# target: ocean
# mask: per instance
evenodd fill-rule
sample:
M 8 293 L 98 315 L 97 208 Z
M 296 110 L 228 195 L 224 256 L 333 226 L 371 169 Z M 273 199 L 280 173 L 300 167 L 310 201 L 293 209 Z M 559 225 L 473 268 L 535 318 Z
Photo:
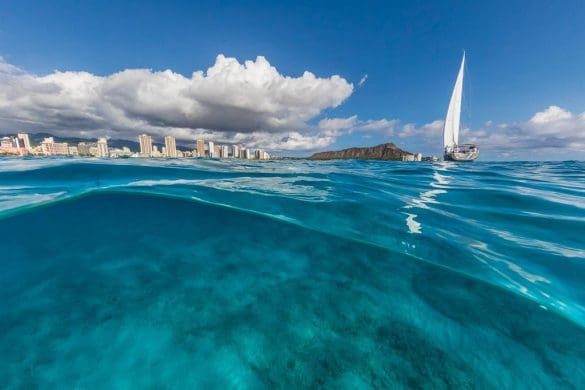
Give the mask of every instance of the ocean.
M 413 163 L 374 161 L 282 161 L 29 158 L 0 158 L 0 385 L 1 389 L 40 388 L 86 389 L 189 388 L 217 389 L 330 388 L 366 389 L 397 388 L 583 388 L 585 376 L 585 162 L 537 162 Z

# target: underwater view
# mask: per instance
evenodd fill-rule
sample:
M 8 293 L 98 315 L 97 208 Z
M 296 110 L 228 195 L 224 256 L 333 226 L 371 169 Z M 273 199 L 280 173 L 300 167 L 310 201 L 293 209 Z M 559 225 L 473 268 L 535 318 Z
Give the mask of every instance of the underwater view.
M 585 378 L 585 171 L 584 162 L 431 163 L 283 160 L 268 161 L 29 158 L 0 159 L 0 303 L 0 387 L 4 389 L 37 388 L 215 388 L 219 389 L 326 388 L 582 388 Z

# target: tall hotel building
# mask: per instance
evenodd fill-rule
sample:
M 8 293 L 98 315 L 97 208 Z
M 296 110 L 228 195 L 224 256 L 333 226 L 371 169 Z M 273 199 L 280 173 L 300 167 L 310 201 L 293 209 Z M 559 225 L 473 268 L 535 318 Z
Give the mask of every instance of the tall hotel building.
M 152 155 L 153 150 L 152 145 L 152 137 L 149 135 L 143 134 L 139 136 L 140 152 L 141 156 L 144 157 L 151 157 Z
M 197 139 L 196 144 L 196 150 L 197 156 L 195 157 L 205 157 L 205 147 L 204 140 L 202 139 Z
M 107 143 L 107 139 L 104 137 L 102 137 L 98 139 L 97 144 L 97 157 L 101 157 L 101 158 L 109 156 L 109 152 Z
M 31 149 L 31 146 L 29 136 L 27 133 L 18 133 L 18 137 L 23 143 L 23 147 L 28 151 L 32 150 Z
M 209 143 L 208 141 L 209 157 L 211 158 L 216 157 L 215 155 L 215 151 L 214 144 L 211 140 Z
M 165 142 L 166 156 L 172 158 L 176 158 L 177 156 L 176 142 L 175 137 L 171 136 L 165 136 Z
M 229 156 L 229 149 L 227 145 L 222 145 L 220 149 L 220 157 L 223 158 L 228 158 Z
M 240 158 L 240 150 L 239 146 L 235 145 L 233 145 L 232 148 L 232 154 L 233 158 Z

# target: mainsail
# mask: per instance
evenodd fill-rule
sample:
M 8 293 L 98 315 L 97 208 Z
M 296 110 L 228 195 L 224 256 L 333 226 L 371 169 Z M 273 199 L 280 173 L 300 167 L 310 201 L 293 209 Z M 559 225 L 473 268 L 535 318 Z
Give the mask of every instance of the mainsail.
M 459 138 L 460 120 L 462 96 L 464 71 L 465 53 L 463 53 L 463 57 L 460 68 L 451 97 L 445 122 L 443 138 L 443 148 L 451 148 L 458 144 Z

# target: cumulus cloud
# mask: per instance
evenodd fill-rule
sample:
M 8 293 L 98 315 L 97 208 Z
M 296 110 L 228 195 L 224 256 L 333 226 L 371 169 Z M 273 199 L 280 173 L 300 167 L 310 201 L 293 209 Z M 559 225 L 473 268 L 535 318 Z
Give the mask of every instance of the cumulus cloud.
M 382 131 L 385 135 L 389 136 L 393 134 L 396 127 L 400 121 L 397 119 L 390 119 L 392 120 L 384 119 L 378 120 L 370 120 L 364 121 L 354 128 L 355 131 Z
M 311 151 L 320 149 L 328 146 L 336 141 L 336 136 L 328 135 L 314 129 L 303 132 L 293 131 L 282 133 L 252 132 L 249 133 L 213 131 L 205 129 L 196 129 L 193 135 L 196 137 L 200 137 L 220 143 L 236 144 L 243 145 L 250 148 L 259 148 L 268 150 L 281 152 L 288 151 Z
M 399 122 L 397 119 L 391 119 L 367 120 L 363 121 L 358 119 L 357 115 L 345 118 L 327 118 L 323 119 L 318 123 L 318 127 L 324 135 L 337 136 L 352 133 L 356 131 L 372 131 L 380 133 L 387 136 L 392 135 Z
M 334 135 L 340 135 L 341 131 L 348 130 L 354 127 L 358 121 L 357 115 L 346 118 L 326 118 L 319 121 L 318 126 L 325 134 Z
M 353 93 L 353 86 L 340 76 L 321 78 L 307 71 L 298 77 L 284 76 L 263 57 L 242 63 L 219 54 L 214 65 L 205 71 L 196 71 L 189 78 L 169 70 L 158 72 L 146 69 L 131 69 L 105 76 L 99 76 L 84 72 L 56 72 L 42 77 L 24 72 L 0 58 L 0 131 L 22 130 L 47 131 L 62 135 L 109 135 L 113 137 L 134 139 L 138 133 L 147 132 L 160 136 L 170 134 L 188 140 L 205 129 L 229 138 L 237 138 L 238 134 L 264 134 L 272 140 L 286 140 L 279 144 L 302 145 L 305 139 L 323 144 L 330 136 L 302 135 L 300 131 L 312 131 L 306 123 L 326 109 L 337 107 Z
M 499 124 L 489 123 L 483 128 L 475 130 L 466 130 L 464 134 L 473 142 L 477 142 L 498 150 L 520 150 L 524 149 L 533 150 L 567 150 L 581 152 L 585 151 L 585 113 L 576 114 L 555 105 L 535 114 L 528 121 L 517 123 L 505 123 Z
M 414 124 L 410 123 L 403 126 L 398 133 L 399 138 L 416 137 L 424 137 L 433 139 L 441 136 L 443 131 L 444 121 L 442 120 L 435 120 L 435 121 L 425 124 L 422 126 L 418 127 Z

